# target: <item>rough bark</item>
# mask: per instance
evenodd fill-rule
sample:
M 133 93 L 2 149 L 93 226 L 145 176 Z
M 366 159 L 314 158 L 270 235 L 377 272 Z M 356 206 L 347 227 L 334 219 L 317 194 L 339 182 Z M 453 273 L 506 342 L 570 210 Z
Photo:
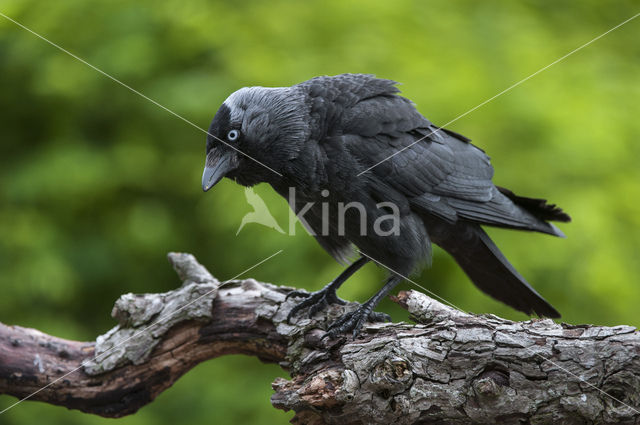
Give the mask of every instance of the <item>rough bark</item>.
M 296 299 L 284 300 L 291 289 L 249 279 L 220 284 L 189 254 L 169 254 L 169 258 L 183 283 L 182 288 L 163 294 L 123 295 L 116 303 L 112 314 L 120 324 L 92 343 L 60 339 L 32 329 L 0 325 L 0 393 L 38 400 L 108 417 L 119 417 L 136 412 L 198 363 L 224 354 L 246 354 L 279 364 L 291 373 L 292 380 L 278 378 L 272 385 L 275 391 L 271 399 L 274 407 L 297 412 L 292 422 L 301 424 L 526 423 L 640 423 L 640 333 L 630 326 L 606 327 L 558 324 L 550 320 L 513 322 L 490 315 L 480 316 L 460 312 L 414 291 L 401 292 L 394 300 L 407 309 L 415 323 L 368 324 L 358 338 L 322 339 L 326 325 L 355 304 L 334 306 L 310 319 L 304 316 L 290 324 L 284 320 Z

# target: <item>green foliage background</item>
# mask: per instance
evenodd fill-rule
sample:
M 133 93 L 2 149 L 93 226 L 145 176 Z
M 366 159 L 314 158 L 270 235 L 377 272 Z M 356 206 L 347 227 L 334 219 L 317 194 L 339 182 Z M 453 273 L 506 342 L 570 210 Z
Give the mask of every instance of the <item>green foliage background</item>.
M 109 314 L 114 301 L 123 292 L 159 292 L 174 288 L 179 282 L 164 258 L 167 251 L 192 251 L 220 279 L 229 278 L 282 248 L 285 252 L 249 273 L 254 278 L 316 290 L 342 270 L 299 226 L 296 237 L 251 224 L 235 237 L 242 216 L 251 210 L 240 187 L 227 180 L 205 195 L 199 182 L 204 158 L 204 134 L 0 17 L 0 322 L 34 327 L 62 337 L 89 340 L 115 325 Z M 247 85 L 287 86 L 317 75 L 361 71 L 403 82 L 402 90 L 430 120 L 442 125 L 638 12 L 638 2 L 377 1 L 325 2 L 174 0 L 170 1 L 2 0 L 0 10 L 205 129 L 220 103 L 234 90 Z M 575 222 L 561 226 L 569 239 L 497 230 L 490 232 L 523 275 L 562 313 L 565 322 L 640 325 L 640 202 L 640 55 L 639 18 L 449 126 L 470 137 L 492 156 L 496 182 L 524 195 L 549 198 L 571 213 Z M 229 356 L 200 365 L 138 414 L 117 421 L 123 424 L 284 424 L 290 416 L 269 406 L 270 382 L 284 371 L 251 358 Z M 432 268 L 415 279 L 465 310 L 493 313 L 518 320 L 526 318 L 476 291 L 449 257 L 437 249 Z M 25 402 L 0 417 L 3 424 L 107 424 L 111 421 L 39 403 Z M 364 300 L 375 291 L 384 273 L 370 264 L 340 291 L 344 298 Z M 283 228 L 288 223 L 287 205 L 267 187 L 257 187 Z M 386 300 L 380 308 L 405 321 L 406 314 Z M 0 395 L 0 411 L 15 399 Z

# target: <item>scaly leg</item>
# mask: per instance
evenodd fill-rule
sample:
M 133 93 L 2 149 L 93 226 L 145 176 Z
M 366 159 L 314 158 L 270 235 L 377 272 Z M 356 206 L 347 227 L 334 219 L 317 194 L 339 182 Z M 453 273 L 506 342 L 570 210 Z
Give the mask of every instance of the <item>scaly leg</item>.
M 287 322 L 299 311 L 304 308 L 309 307 L 309 318 L 330 304 L 345 304 L 345 301 L 338 298 L 336 292 L 339 287 L 351 276 L 365 264 L 370 260 L 365 257 L 361 257 L 344 270 L 339 276 L 319 291 L 309 293 L 302 291 L 293 291 L 287 294 L 286 299 L 293 296 L 302 297 L 307 297 L 306 299 L 295 306 L 291 309 L 287 317 Z
M 374 312 L 373 310 L 382 299 L 389 294 L 394 287 L 404 279 L 400 276 L 392 275 L 388 279 L 382 289 L 353 312 L 347 313 L 342 316 L 328 328 L 326 337 L 333 337 L 351 330 L 354 338 L 359 334 L 361 328 L 365 322 L 369 320 L 374 321 L 389 321 L 390 317 L 383 313 Z

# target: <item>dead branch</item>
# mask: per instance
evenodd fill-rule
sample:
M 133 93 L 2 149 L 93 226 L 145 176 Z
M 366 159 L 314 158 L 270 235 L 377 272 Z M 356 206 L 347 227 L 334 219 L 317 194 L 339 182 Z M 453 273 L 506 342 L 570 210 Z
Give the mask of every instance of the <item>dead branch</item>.
M 191 255 L 171 253 L 169 258 L 184 284 L 178 289 L 164 294 L 122 295 L 111 312 L 120 324 L 93 342 L 71 341 L 50 336 L 36 330 L 0 324 L 0 393 L 68 407 L 107 417 L 130 415 L 151 401 L 197 363 L 226 354 L 246 354 L 279 364 L 291 373 L 292 380 L 276 379 L 271 400 L 274 407 L 297 412 L 292 422 L 301 424 L 528 423 L 640 423 L 640 334 L 630 326 L 607 327 L 557 324 L 550 320 L 513 322 L 490 315 L 480 316 L 460 312 L 414 291 L 401 292 L 394 300 L 407 309 L 416 324 L 399 323 L 367 325 L 358 339 L 323 340 L 325 326 L 346 310 L 358 305 L 334 306 L 310 319 L 305 317 L 289 324 L 284 319 L 296 300 L 284 300 L 291 289 L 249 279 L 221 285 Z

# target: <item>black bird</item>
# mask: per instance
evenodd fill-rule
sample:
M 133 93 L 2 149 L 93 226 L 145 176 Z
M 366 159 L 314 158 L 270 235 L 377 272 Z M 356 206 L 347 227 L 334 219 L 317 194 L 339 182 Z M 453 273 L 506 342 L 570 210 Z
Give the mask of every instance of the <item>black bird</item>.
M 388 315 L 372 312 L 376 305 L 405 277 L 419 270 L 431 257 L 431 241 L 450 253 L 469 277 L 482 291 L 522 312 L 555 318 L 561 315 L 529 285 L 507 260 L 480 226 L 484 225 L 539 232 L 564 237 L 563 233 L 549 221 L 569 222 L 571 218 L 559 208 L 540 199 L 522 197 L 492 183 L 493 169 L 487 155 L 462 135 L 434 125 L 417 111 L 412 102 L 401 96 L 393 81 L 360 74 L 317 77 L 290 87 L 273 88 L 255 87 L 242 88 L 229 96 L 218 110 L 210 126 L 206 147 L 206 163 L 202 183 L 205 192 L 225 176 L 246 187 L 266 181 L 285 198 L 321 246 L 339 261 L 346 262 L 355 247 L 363 255 L 322 290 L 310 294 L 295 292 L 290 295 L 309 297 L 291 310 L 290 316 L 308 306 L 312 315 L 330 303 L 344 303 L 336 295 L 337 287 L 372 258 L 390 270 L 390 275 L 381 289 L 358 309 L 341 317 L 329 327 L 329 335 L 352 331 L 355 337 L 366 320 L 384 320 Z

